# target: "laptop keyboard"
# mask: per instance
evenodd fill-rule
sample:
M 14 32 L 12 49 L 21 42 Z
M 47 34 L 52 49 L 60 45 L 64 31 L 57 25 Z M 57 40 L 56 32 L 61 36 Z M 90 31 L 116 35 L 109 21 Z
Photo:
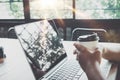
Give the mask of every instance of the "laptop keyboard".
M 79 80 L 79 79 L 81 76 L 83 72 L 80 66 L 77 61 L 71 60 L 70 61 L 72 62 L 69 62 L 64 65 L 53 74 L 48 80 Z

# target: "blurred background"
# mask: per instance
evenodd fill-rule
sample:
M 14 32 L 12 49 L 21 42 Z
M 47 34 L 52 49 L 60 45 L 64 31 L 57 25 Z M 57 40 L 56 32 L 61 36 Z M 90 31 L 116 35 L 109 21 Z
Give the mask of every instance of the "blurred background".
M 53 26 L 57 26 L 57 28 L 60 34 L 61 38 L 62 38 L 65 40 L 71 40 L 71 35 L 74 28 L 97 28 L 104 29 L 108 32 L 107 37 L 111 42 L 120 42 L 120 37 L 119 39 L 120 33 L 120 0 L 79 0 L 0 0 L 0 37 L 3 38 L 16 38 L 14 31 L 14 30 L 11 29 L 16 25 L 25 24 L 23 23 L 28 23 L 41 20 L 43 19 L 47 19 L 52 22 L 54 21 Z

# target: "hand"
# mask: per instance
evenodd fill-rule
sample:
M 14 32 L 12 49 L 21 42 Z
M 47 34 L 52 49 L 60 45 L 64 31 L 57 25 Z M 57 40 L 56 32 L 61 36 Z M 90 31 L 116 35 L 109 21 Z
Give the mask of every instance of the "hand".
M 101 53 L 100 52 L 96 47 L 95 51 L 90 51 L 85 47 L 81 45 L 79 44 L 81 43 L 74 43 L 75 48 L 76 46 L 76 51 L 75 49 L 74 54 L 77 54 L 77 59 L 79 62 L 82 68 L 84 68 L 84 69 L 91 66 L 95 65 L 96 63 L 100 63 L 101 61 Z
M 97 48 L 93 51 L 88 50 L 87 48 L 81 45 L 79 44 L 81 43 L 74 43 L 75 48 L 76 46 L 76 51 L 75 49 L 74 54 L 78 55 L 77 56 L 77 60 L 79 61 L 80 65 L 87 75 L 88 79 L 91 80 L 105 80 L 102 74 L 101 73 L 100 69 L 99 64 L 101 61 L 101 54 L 98 48 Z

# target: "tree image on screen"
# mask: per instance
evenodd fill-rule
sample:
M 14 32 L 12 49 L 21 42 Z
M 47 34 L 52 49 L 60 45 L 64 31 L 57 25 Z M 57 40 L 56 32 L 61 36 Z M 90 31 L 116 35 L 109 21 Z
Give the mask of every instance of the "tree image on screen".
M 43 22 L 38 22 L 31 25 L 33 26 L 30 25 L 27 25 L 27 28 L 25 25 L 23 29 L 18 29 L 21 30 L 19 34 L 19 37 L 21 41 L 23 46 L 24 46 L 24 49 L 29 57 L 29 58 L 39 69 L 43 71 L 47 71 L 58 58 L 60 58 L 64 53 L 65 55 L 65 51 L 64 49 L 61 41 L 57 34 L 49 23 Z M 30 27 L 34 27 L 32 28 Z

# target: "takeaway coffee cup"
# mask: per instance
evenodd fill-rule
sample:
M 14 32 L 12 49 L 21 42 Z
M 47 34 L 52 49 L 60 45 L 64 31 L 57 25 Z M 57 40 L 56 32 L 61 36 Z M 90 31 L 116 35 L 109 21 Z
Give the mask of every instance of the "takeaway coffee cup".
M 83 35 L 78 37 L 77 39 L 80 43 L 82 45 L 88 49 L 93 51 L 95 49 L 98 47 L 99 38 L 97 34 L 98 33 L 91 33 L 93 34 Z

